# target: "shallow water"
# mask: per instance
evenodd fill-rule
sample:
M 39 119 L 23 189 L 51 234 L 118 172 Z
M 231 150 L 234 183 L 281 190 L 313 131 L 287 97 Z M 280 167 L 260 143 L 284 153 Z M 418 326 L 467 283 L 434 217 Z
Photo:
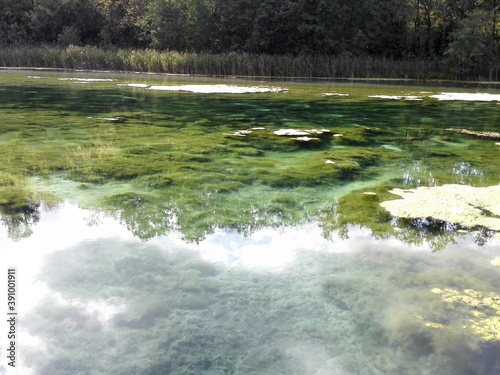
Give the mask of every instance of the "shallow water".
M 498 140 L 468 136 L 446 129 L 463 128 L 478 131 L 498 131 L 500 108 L 497 101 L 443 101 L 430 97 L 445 92 L 475 92 L 448 88 L 328 83 L 264 82 L 133 75 L 21 72 L 0 75 L 0 160 L 0 263 L 18 268 L 17 370 L 23 374 L 423 374 L 499 374 L 500 270 L 491 261 L 500 255 L 500 240 L 488 228 L 465 228 L 442 221 L 393 219 L 378 203 L 392 198 L 389 189 L 457 183 L 482 187 L 500 183 Z M 326 129 L 339 136 L 321 138 L 316 145 L 274 135 L 278 129 Z M 153 89 L 149 87 L 175 85 L 225 84 L 228 92 L 209 93 L 206 85 L 201 93 Z M 0 342 L 4 372 L 15 374 L 5 360 L 6 336 Z M 251 129 L 252 133 L 240 137 L 236 132 Z

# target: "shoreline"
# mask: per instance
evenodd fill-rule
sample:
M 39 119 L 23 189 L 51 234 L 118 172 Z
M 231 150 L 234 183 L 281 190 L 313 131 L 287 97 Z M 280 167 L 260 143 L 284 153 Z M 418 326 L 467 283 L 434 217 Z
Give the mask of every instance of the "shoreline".
M 296 76 L 298 77 L 284 76 L 240 75 L 241 74 L 232 75 L 200 74 L 157 72 L 143 71 L 100 69 L 86 69 L 68 68 L 46 67 L 24 67 L 0 66 L 0 73 L 12 71 L 13 72 L 28 71 L 49 72 L 63 72 L 85 74 L 121 74 L 142 75 L 155 76 L 204 78 L 227 79 L 257 80 L 276 81 L 305 82 L 322 82 L 355 83 L 388 84 L 415 84 L 421 86 L 425 86 L 432 85 L 448 87 L 456 87 L 460 86 L 464 88 L 483 87 L 487 88 L 500 89 L 500 81 L 470 80 L 434 79 L 400 78 L 390 78 L 392 77 L 380 78 L 344 77 L 318 77 Z

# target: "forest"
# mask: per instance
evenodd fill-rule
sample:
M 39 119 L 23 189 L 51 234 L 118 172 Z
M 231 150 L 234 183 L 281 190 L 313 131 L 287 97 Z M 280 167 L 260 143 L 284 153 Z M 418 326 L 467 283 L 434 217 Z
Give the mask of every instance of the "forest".
M 5 52 L 14 49 L 44 46 L 55 48 L 90 47 L 101 50 L 148 50 L 209 55 L 246 54 L 250 56 L 286 56 L 294 61 L 305 56 L 309 58 L 344 58 L 351 62 L 368 58 L 398 62 L 418 61 L 435 66 L 456 78 L 498 79 L 500 54 L 499 17 L 500 0 L 86 0 L 0 0 L 0 46 L 4 54 L 3 66 L 8 63 Z

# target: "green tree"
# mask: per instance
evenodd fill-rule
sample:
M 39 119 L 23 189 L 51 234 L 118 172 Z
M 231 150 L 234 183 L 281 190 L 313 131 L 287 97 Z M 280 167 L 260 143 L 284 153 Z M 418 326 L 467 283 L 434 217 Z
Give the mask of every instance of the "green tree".
M 213 50 L 215 24 L 213 15 L 214 9 L 214 5 L 212 0 L 190 0 L 187 7 L 187 45 L 190 50 L 201 52 L 209 52 Z
M 27 27 L 29 19 L 29 13 L 32 8 L 32 4 L 30 0 L 18 0 L 14 1 L 10 0 L 0 0 L 0 45 L 25 44 L 29 39 L 29 31 Z
M 408 23 L 409 16 L 408 3 L 396 0 L 370 0 L 365 2 L 365 17 L 363 30 L 366 37 L 366 53 L 380 55 L 392 58 L 399 58 L 406 54 L 409 50 Z
M 185 51 L 188 47 L 188 15 L 187 17 L 188 4 L 188 0 L 151 0 L 147 5 L 144 14 L 139 21 L 143 36 L 152 48 Z
M 141 18 L 145 12 L 147 0 L 94 0 L 101 19 L 99 34 L 99 43 L 105 46 L 114 45 L 122 47 L 141 46 L 145 46 L 149 39 L 144 37 L 140 23 Z
M 253 27 L 256 17 L 256 13 L 261 4 L 261 0 L 214 0 L 213 6 L 214 34 L 214 49 L 219 52 L 226 51 L 248 51 L 247 43 L 253 32 Z
M 451 41 L 446 50 L 445 55 L 453 70 L 462 78 L 466 78 L 472 75 L 478 75 L 487 71 L 494 61 L 495 54 L 491 44 L 491 38 L 490 29 L 492 21 L 491 18 L 493 15 L 477 8 L 469 17 L 465 18 L 459 22 L 456 29 L 451 34 Z
M 102 21 L 93 1 L 65 0 L 34 0 L 32 9 L 30 13 L 29 27 L 35 41 L 47 43 L 52 43 L 58 40 L 61 35 L 61 40 L 68 40 L 68 35 L 75 42 L 86 44 L 93 44 L 97 41 Z

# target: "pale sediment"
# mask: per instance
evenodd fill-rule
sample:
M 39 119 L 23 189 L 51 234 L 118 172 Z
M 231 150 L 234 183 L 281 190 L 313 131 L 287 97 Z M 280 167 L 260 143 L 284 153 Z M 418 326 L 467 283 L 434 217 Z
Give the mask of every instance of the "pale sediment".
M 415 189 L 394 189 L 390 192 L 403 198 L 379 203 L 394 216 L 402 218 L 432 218 L 460 225 L 466 227 L 474 227 L 481 226 L 496 231 L 500 231 L 500 185 L 485 187 L 476 187 L 464 185 L 451 184 L 433 187 L 419 187 Z

